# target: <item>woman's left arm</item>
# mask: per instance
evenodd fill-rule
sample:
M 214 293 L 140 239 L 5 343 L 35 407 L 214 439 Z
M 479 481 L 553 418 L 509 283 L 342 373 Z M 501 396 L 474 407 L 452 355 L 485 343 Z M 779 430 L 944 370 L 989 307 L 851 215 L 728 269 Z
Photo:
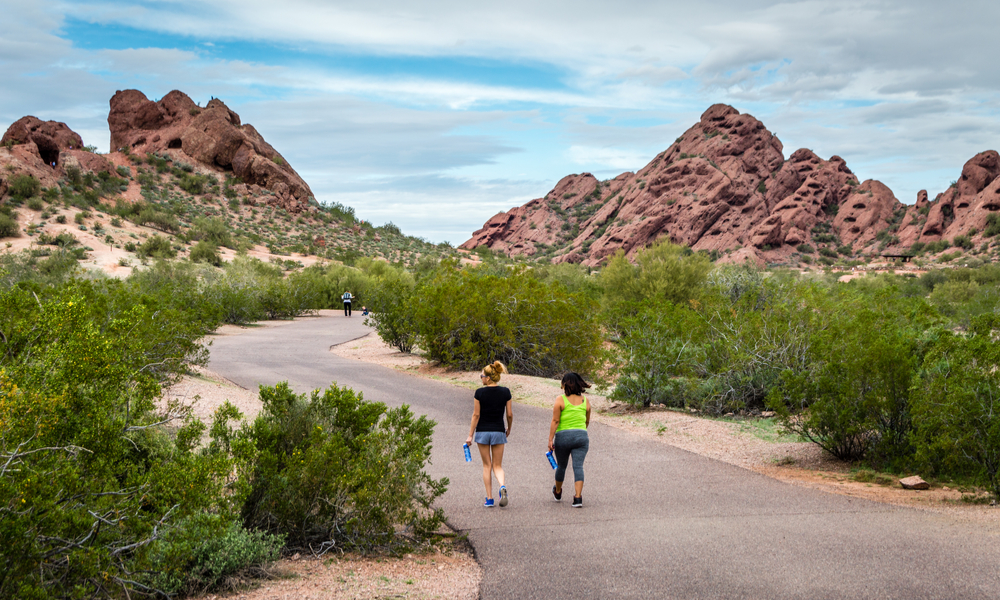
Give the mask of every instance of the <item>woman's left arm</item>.
M 589 399 L 586 399 L 587 404 L 586 411 L 586 422 L 585 427 L 589 429 L 589 425 L 591 417 L 591 405 Z
M 513 416 L 512 409 L 513 400 L 511 398 L 506 404 L 506 417 L 507 423 L 506 436 L 510 436 Z
M 480 402 L 478 399 L 474 399 L 474 411 L 472 416 L 469 434 L 465 444 L 471 445 L 473 440 L 473 436 L 480 417 Z

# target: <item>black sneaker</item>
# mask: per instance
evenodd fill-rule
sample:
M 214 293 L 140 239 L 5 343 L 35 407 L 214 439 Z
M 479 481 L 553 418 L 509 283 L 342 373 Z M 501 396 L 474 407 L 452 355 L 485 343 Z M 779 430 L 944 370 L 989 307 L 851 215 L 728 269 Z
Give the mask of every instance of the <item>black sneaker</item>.
M 582 499 L 582 497 L 574 497 L 571 506 L 575 508 L 579 508 L 583 506 Z
M 559 502 L 561 501 L 561 497 L 562 493 L 556 491 L 556 486 L 554 485 L 552 489 L 552 493 L 554 500 L 554 501 Z
M 499 491 L 500 495 L 499 504 L 500 507 L 506 507 L 508 503 L 508 499 L 507 492 L 505 486 L 501 486 Z

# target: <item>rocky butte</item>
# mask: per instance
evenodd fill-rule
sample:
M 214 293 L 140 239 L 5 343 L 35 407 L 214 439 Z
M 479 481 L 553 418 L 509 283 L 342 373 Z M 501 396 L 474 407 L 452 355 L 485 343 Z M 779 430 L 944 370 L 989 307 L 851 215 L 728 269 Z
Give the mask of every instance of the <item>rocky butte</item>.
M 983 152 L 967 162 L 957 183 L 931 201 L 922 190 L 914 205 L 903 205 L 888 187 L 874 179 L 861 182 L 838 155 L 825 160 L 806 149 L 798 149 L 785 160 L 782 143 L 760 121 L 725 104 L 710 106 L 699 121 L 641 170 L 601 182 L 589 173 L 564 177 L 546 196 L 494 216 L 461 247 L 469 250 L 481 246 L 510 255 L 545 256 L 554 261 L 597 266 L 620 249 L 630 255 L 660 238 L 718 254 L 723 262 L 751 260 L 761 263 L 782 263 L 799 254 L 811 254 L 817 250 L 843 255 L 906 254 L 915 242 L 928 243 L 968 236 L 971 243 L 980 243 L 990 215 L 1000 209 L 1000 156 L 994 151 Z
M 256 198 L 294 213 L 309 209 L 314 200 L 310 188 L 282 156 L 249 124 L 243 124 L 239 116 L 218 99 L 214 99 L 202 108 L 184 93 L 174 90 L 155 103 L 138 90 L 119 91 L 110 99 L 109 123 L 112 155 L 117 153 L 170 155 L 173 159 L 193 164 L 197 170 L 231 175 L 239 182 L 234 185 L 240 195 Z M 114 171 L 114 165 L 106 157 L 85 150 L 82 139 L 65 124 L 54 121 L 45 122 L 27 115 L 10 126 L 0 142 L 0 198 L 6 195 L 10 180 L 21 174 L 33 175 L 45 187 L 55 186 L 66 177 L 67 169 L 77 168 L 84 172 Z

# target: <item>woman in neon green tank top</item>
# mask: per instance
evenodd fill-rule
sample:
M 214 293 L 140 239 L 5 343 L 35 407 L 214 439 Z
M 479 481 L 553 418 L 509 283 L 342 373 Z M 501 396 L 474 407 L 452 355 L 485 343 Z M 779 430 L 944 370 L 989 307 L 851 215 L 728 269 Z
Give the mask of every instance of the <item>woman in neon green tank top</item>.
M 557 466 L 555 474 L 555 484 L 552 490 L 555 501 L 561 501 L 563 483 L 570 456 L 573 464 L 575 494 L 572 507 L 582 507 L 582 492 L 584 479 L 583 464 L 589 448 L 589 438 L 587 433 L 591 412 L 589 403 L 582 392 L 591 386 L 586 383 L 580 375 L 570 372 L 562 378 L 562 388 L 564 392 L 556 401 L 553 408 L 553 415 L 550 431 L 548 447 L 555 455 Z

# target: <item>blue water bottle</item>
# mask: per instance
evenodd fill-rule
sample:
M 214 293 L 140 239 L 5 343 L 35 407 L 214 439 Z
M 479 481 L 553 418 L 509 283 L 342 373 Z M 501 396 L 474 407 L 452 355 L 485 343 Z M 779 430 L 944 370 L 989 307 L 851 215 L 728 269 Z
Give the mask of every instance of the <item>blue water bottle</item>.
M 544 454 L 548 460 L 550 465 L 551 465 L 552 469 L 556 469 L 557 467 L 557 462 L 554 457 L 552 451 L 548 451 Z
M 466 463 L 467 462 L 471 462 L 471 455 L 470 448 L 468 444 L 463 444 L 464 455 Z

